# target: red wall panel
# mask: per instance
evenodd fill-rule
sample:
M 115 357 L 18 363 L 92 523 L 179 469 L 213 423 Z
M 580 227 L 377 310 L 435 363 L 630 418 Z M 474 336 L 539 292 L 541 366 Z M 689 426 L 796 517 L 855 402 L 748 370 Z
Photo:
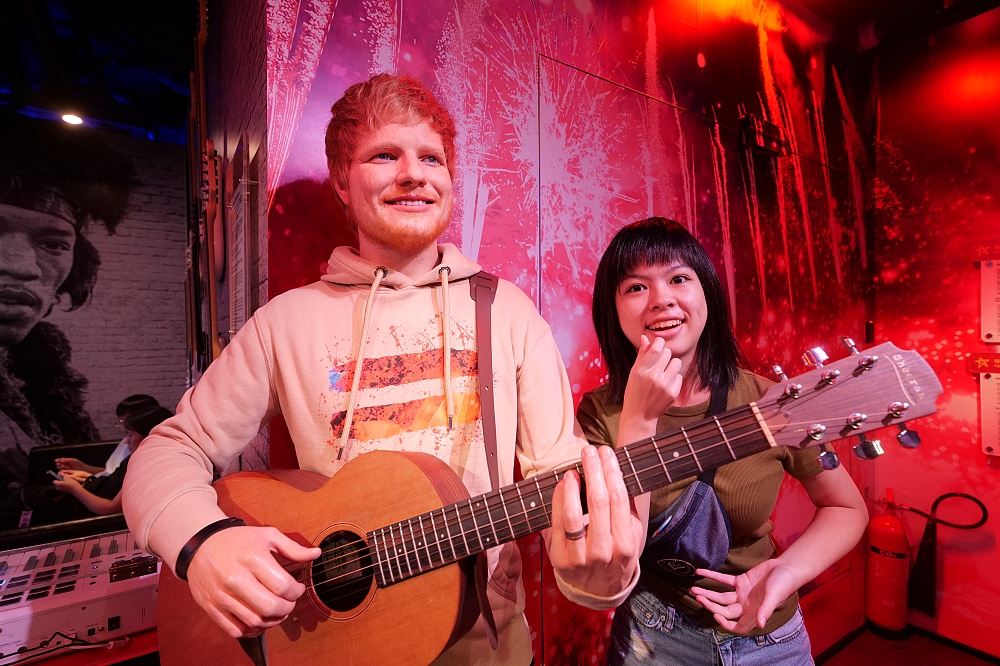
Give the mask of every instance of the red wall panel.
M 877 145 L 876 195 L 879 264 L 877 306 L 877 336 L 920 351 L 939 375 L 945 390 L 937 414 L 916 424 L 924 443 L 917 451 L 891 451 L 877 463 L 877 495 L 883 498 L 886 487 L 893 489 L 897 501 L 927 511 L 935 498 L 947 491 L 962 491 L 979 497 L 994 516 L 1000 515 L 1000 462 L 981 451 L 978 377 L 966 371 L 966 358 L 972 353 L 1000 351 L 980 340 L 980 270 L 972 260 L 973 242 L 1000 237 L 1000 161 L 1000 10 L 996 10 L 883 55 L 880 65 L 880 139 Z M 970 532 L 938 527 L 938 617 L 910 610 L 910 622 L 994 655 L 1000 655 L 1000 638 L 990 617 L 1000 586 L 995 571 L 1000 530 L 995 517 L 984 527 Z M 976 521 L 979 511 L 960 502 L 941 505 L 942 517 L 960 522 Z M 917 546 L 926 521 L 908 512 L 904 516 L 911 544 Z
M 605 375 L 589 317 L 593 272 L 609 239 L 621 225 L 652 214 L 672 217 L 687 225 L 708 248 L 728 290 L 741 342 L 759 373 L 777 361 L 796 373 L 799 352 L 849 333 L 859 340 L 873 307 L 870 274 L 872 220 L 866 145 L 871 120 L 853 100 L 865 98 L 866 74 L 853 81 L 854 59 L 830 40 L 829 29 L 812 17 L 770 1 L 596 3 L 589 0 L 429 0 L 418 4 L 340 0 L 332 14 L 312 11 L 307 1 L 299 14 L 268 14 L 268 143 L 270 295 L 319 278 L 319 262 L 347 236 L 342 217 L 330 201 L 322 139 L 330 107 L 348 85 L 382 71 L 414 74 L 428 83 L 454 115 L 458 127 L 455 213 L 445 237 L 489 270 L 515 282 L 531 296 L 551 324 L 577 397 L 602 382 Z M 528 614 L 541 663 L 599 663 L 603 658 L 610 615 L 575 608 L 558 594 L 536 537 L 523 543 Z M 827 587 L 820 584 L 804 598 L 809 626 L 838 626 L 839 635 L 814 631 L 819 651 L 859 623 L 860 594 L 836 594 L 810 607 L 807 599 Z M 741 148 L 736 127 L 743 112 L 768 117 L 786 129 L 793 154 L 777 158 Z M 776 539 L 786 546 L 812 515 L 797 485 L 787 485 L 776 513 Z M 857 570 L 852 556 L 827 576 L 842 589 L 857 590 Z

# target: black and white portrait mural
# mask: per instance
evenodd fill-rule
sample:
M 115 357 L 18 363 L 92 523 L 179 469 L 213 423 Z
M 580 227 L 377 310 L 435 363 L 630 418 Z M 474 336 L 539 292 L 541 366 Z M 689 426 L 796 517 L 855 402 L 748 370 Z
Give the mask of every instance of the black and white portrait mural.
M 26 478 L 29 452 L 33 447 L 86 442 L 117 438 L 113 408 L 124 396 L 140 392 L 156 395 L 164 405 L 175 404 L 186 384 L 183 309 L 185 218 L 183 148 L 138 138 L 5 113 L 0 124 L 0 418 L 0 493 Z

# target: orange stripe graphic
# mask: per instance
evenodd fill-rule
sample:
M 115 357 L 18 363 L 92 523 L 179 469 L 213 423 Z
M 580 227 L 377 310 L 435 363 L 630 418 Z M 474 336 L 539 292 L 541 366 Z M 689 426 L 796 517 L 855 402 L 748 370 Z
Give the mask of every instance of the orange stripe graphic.
M 359 388 L 379 388 L 402 385 L 428 379 L 441 379 L 443 375 L 443 349 L 437 348 L 423 352 L 393 355 L 375 358 L 364 359 L 362 375 Z M 451 377 L 476 376 L 478 372 L 477 352 L 470 350 L 453 350 L 451 352 Z M 343 366 L 335 366 L 328 371 L 329 379 L 329 387 L 330 391 L 349 392 L 353 381 L 354 365 L 353 361 Z
M 351 437 L 361 441 L 368 441 L 426 429 L 439 426 L 447 426 L 447 410 L 445 396 L 429 396 L 423 399 L 387 405 L 356 408 L 353 415 Z M 454 425 L 475 423 L 479 416 L 480 410 L 479 396 L 475 393 L 459 393 L 454 395 L 455 408 Z M 331 420 L 333 438 L 338 439 L 342 436 L 345 412 L 341 411 L 334 414 Z

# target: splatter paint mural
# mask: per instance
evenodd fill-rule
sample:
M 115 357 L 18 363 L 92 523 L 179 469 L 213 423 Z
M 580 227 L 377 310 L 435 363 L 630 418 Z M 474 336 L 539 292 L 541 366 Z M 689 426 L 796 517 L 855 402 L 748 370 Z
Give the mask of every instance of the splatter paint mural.
M 800 352 L 816 345 L 832 346 L 841 333 L 861 339 L 865 321 L 871 318 L 872 202 L 864 197 L 873 174 L 865 144 L 873 123 L 863 104 L 869 79 L 815 17 L 769 0 L 595 2 L 591 0 L 341 0 L 334 2 L 268 3 L 268 176 L 271 243 L 280 246 L 282 268 L 299 267 L 302 273 L 272 282 L 271 293 L 318 278 L 319 259 L 281 239 L 315 232 L 290 229 L 287 203 L 307 212 L 313 195 L 316 215 L 296 214 L 293 225 L 343 235 L 343 221 L 321 192 L 327 176 L 322 140 L 331 105 L 349 85 L 383 71 L 411 74 L 427 82 L 454 116 L 458 127 L 454 217 L 445 238 L 487 269 L 521 286 L 552 326 L 577 397 L 606 378 L 591 322 L 590 305 L 594 270 L 611 236 L 624 224 L 654 214 L 683 222 L 709 250 L 724 280 L 742 345 L 759 373 L 776 361 L 795 373 Z M 557 592 L 537 537 L 522 542 L 529 620 L 540 664 L 601 663 L 611 616 L 572 606 Z M 783 156 L 746 149 L 740 143 L 740 117 L 753 114 L 782 128 L 787 146 Z M 809 518 L 796 515 L 804 494 L 789 485 L 778 507 L 776 539 L 785 546 Z M 812 626 L 825 621 L 824 612 L 858 622 L 859 599 L 846 598 L 806 615 Z M 818 652 L 840 637 L 818 632 L 813 641 Z M 851 573 L 853 558 L 840 564 L 843 575 Z

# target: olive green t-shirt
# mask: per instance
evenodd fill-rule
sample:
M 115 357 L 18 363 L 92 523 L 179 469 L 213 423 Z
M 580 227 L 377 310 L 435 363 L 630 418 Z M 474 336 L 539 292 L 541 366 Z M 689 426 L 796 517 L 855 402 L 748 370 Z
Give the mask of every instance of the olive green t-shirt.
M 722 573 L 738 575 L 774 556 L 774 548 L 769 536 L 773 526 L 770 520 L 785 472 L 798 479 L 807 479 L 823 471 L 814 449 L 794 450 L 784 446 L 778 446 L 719 467 L 712 485 L 730 520 L 732 531 L 732 544 L 726 561 L 720 569 Z M 579 406 L 577 416 L 586 437 L 594 445 L 616 445 L 621 407 L 610 403 L 608 388 L 604 386 L 585 394 Z M 708 627 L 724 632 L 713 617 L 690 593 L 690 587 L 673 582 L 647 567 L 642 570 L 641 581 L 664 601 Z M 727 410 L 745 405 L 760 398 L 772 382 L 741 369 L 736 382 L 728 397 Z M 671 408 L 657 421 L 657 432 L 665 432 L 709 417 L 710 400 L 697 405 Z M 650 520 L 654 518 L 669 506 L 696 477 L 692 476 L 651 492 Z M 797 607 L 798 595 L 794 593 L 777 607 L 764 628 L 754 628 L 749 635 L 769 634 L 792 618 Z M 728 588 L 704 577 L 691 584 L 723 591 Z

